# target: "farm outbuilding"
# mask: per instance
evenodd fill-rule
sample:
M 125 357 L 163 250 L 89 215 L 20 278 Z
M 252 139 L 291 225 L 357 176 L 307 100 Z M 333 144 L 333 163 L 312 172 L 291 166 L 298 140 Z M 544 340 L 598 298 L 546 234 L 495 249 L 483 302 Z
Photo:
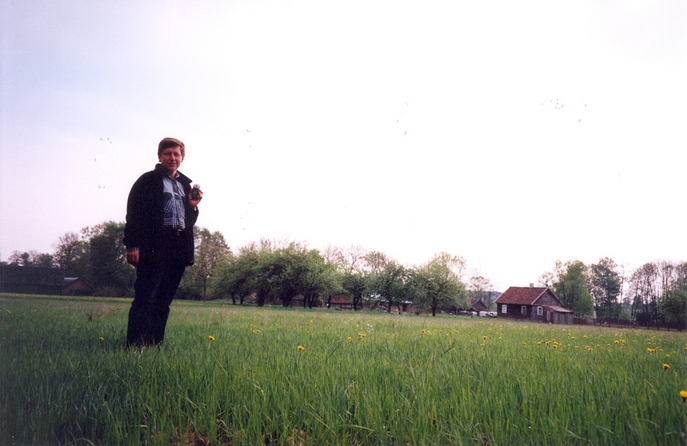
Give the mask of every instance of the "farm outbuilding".
M 62 293 L 62 289 L 64 276 L 64 270 L 60 268 L 34 267 L 28 266 L 6 265 L 0 265 L 0 292 L 28 294 L 35 294 L 58 295 Z
M 532 285 L 529 287 L 510 287 L 494 301 L 497 305 L 497 316 L 501 317 L 542 322 L 548 322 L 554 324 L 573 324 L 573 311 L 565 308 L 560 300 L 550 288 L 546 287 L 535 287 Z
M 78 277 L 65 277 L 63 280 L 62 294 L 67 295 L 75 295 L 88 296 L 93 295 L 93 289 L 80 278 Z
M 340 294 L 335 296 L 332 296 L 328 303 L 329 308 L 348 309 L 354 309 L 353 302 L 352 304 L 351 300 L 348 295 L 344 294 Z
M 474 298 L 469 301 L 470 307 L 469 311 L 478 313 L 485 312 L 489 311 L 489 310 L 483 302 L 481 298 Z

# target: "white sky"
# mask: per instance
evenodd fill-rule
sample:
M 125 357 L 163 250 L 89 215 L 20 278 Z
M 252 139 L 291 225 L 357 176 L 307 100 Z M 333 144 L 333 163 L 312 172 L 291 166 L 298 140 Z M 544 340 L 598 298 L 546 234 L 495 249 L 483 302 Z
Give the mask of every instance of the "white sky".
M 440 250 L 466 258 L 471 271 L 489 278 L 499 290 L 536 281 L 557 259 L 595 262 L 605 255 L 632 268 L 653 260 L 687 261 L 686 209 L 684 200 L 687 128 L 687 1 L 383 1 L 377 0 L 193 1 L 1 1 L 0 255 L 4 261 L 14 250 L 52 252 L 60 235 L 108 220 L 124 221 L 127 193 L 137 177 L 155 165 L 157 142 L 167 135 L 184 140 L 188 155 L 180 170 L 202 185 L 205 194 L 198 225 L 223 234 L 233 250 L 263 237 L 307 242 L 312 248 L 355 245 L 384 252 L 408 266 L 423 263 Z

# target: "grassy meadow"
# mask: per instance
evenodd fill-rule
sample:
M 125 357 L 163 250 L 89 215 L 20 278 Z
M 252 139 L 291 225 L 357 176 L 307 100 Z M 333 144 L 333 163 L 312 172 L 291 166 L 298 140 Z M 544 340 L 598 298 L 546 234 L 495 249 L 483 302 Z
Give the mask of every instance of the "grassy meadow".
M 687 405 L 678 392 L 687 389 L 687 334 L 673 332 L 552 325 L 446 315 L 437 317 L 364 312 L 244 307 L 215 302 L 199 303 L 174 301 L 164 346 L 140 351 L 123 349 L 129 300 L 85 298 L 77 299 L 0 295 L 0 444 L 274 445 L 417 445 L 576 445 L 687 444 Z

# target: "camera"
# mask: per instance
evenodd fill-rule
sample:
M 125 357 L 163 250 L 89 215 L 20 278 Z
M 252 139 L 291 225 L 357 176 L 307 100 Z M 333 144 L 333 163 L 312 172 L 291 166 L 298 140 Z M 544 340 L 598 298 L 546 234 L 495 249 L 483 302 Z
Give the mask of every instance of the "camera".
M 195 184 L 192 186 L 191 193 L 191 198 L 194 200 L 196 200 L 200 198 L 200 186 L 199 184 Z

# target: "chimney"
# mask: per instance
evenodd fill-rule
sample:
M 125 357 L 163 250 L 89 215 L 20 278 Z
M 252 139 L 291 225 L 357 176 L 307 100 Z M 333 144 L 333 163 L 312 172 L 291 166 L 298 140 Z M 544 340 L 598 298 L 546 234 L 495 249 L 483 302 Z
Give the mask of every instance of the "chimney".
M 530 283 L 530 288 L 534 288 L 534 283 Z

